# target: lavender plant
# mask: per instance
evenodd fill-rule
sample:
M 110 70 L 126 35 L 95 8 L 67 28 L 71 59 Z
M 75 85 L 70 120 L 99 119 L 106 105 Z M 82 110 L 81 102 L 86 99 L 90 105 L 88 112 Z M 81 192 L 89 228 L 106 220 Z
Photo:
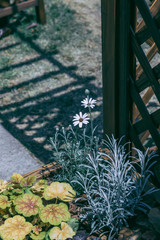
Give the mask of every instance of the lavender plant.
M 150 163 L 152 156 L 147 156 L 147 152 L 143 154 L 142 152 L 137 149 L 137 157 L 131 159 L 129 153 L 126 153 L 126 144 L 121 146 L 121 140 L 118 142 L 112 135 L 112 138 L 108 138 L 104 143 L 105 150 L 102 152 L 90 154 L 88 155 L 86 164 L 80 164 L 81 168 L 87 169 L 85 175 L 77 171 L 77 179 L 73 181 L 82 187 L 86 195 L 86 199 L 88 203 L 88 207 L 84 207 L 86 213 L 83 217 L 83 219 L 91 219 L 91 233 L 95 232 L 101 229 L 107 230 L 111 233 L 117 233 L 121 229 L 123 225 L 128 225 L 127 222 L 128 218 L 134 216 L 137 210 L 145 211 L 150 207 L 143 201 L 143 197 L 157 190 L 153 188 L 144 193 L 144 190 L 148 180 L 152 173 L 150 169 L 155 162 Z M 140 166 L 140 173 L 138 173 L 135 167 L 135 162 Z M 109 239 L 112 239 L 111 235 Z

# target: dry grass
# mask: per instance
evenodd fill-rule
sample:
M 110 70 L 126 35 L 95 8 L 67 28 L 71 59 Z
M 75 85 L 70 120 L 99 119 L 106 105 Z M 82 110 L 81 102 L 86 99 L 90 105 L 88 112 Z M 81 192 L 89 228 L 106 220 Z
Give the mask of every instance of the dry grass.
M 11 26 L 14 30 L 14 34 L 0 40 L 0 104 L 0 118 L 3 125 L 36 157 L 44 163 L 49 163 L 51 154 L 48 140 L 54 133 L 56 125 L 67 127 L 72 121 L 72 117 L 81 109 L 80 105 L 80 101 L 85 97 L 84 92 L 86 88 L 90 89 L 92 97 L 98 100 L 98 105 L 95 109 L 95 124 L 99 123 L 98 134 L 102 133 L 102 90 L 101 67 L 101 50 L 100 1 L 96 0 L 89 1 L 87 0 L 45 0 L 45 5 L 47 20 L 47 24 L 43 26 L 37 24 L 35 27 L 29 28 L 30 24 L 36 22 L 34 9 L 30 9 L 23 13 L 17 14 L 10 19 Z

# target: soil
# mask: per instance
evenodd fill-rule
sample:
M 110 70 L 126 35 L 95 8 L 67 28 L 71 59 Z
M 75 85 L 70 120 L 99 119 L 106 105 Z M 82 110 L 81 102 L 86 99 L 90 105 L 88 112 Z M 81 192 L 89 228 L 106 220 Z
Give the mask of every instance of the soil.
M 74 217 L 78 219 L 80 224 L 80 226 L 76 234 L 73 238 L 73 240 L 133 240 L 159 240 L 160 238 L 160 193 L 158 190 L 157 192 L 145 196 L 144 198 L 144 202 L 150 206 L 150 210 L 149 208 L 145 213 L 141 211 L 137 211 L 135 216 L 128 219 L 128 226 L 124 226 L 116 236 L 112 238 L 109 238 L 107 234 L 102 235 L 102 231 L 90 235 L 91 230 L 90 227 L 90 222 L 86 221 L 81 221 L 81 217 L 84 213 L 83 207 L 87 207 L 87 202 L 86 200 L 74 201 L 70 203 L 69 202 L 69 207 L 72 217 Z M 47 176 L 48 171 L 44 172 L 45 173 L 40 176 L 44 176 L 45 180 L 46 178 L 48 183 L 49 184 L 56 179 L 54 179 L 55 174 L 60 174 L 61 169 L 55 167 L 54 172 Z M 160 164 L 158 162 L 155 166 L 155 168 L 159 169 Z M 157 180 L 159 180 L 159 175 L 157 175 Z M 103 229 L 103 231 L 107 231 L 109 229 Z M 152 188 L 155 185 L 151 184 Z M 85 195 L 82 196 L 85 198 Z

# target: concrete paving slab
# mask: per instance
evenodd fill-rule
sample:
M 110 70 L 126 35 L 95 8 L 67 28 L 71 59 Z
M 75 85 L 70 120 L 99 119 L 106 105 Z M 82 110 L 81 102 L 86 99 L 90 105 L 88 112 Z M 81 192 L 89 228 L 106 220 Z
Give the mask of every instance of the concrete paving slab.
M 0 124 L 0 179 L 9 180 L 11 176 L 14 172 L 16 172 L 20 174 L 24 174 L 35 169 L 40 167 L 41 165 L 40 163 L 33 158 L 20 142 L 16 139 Z

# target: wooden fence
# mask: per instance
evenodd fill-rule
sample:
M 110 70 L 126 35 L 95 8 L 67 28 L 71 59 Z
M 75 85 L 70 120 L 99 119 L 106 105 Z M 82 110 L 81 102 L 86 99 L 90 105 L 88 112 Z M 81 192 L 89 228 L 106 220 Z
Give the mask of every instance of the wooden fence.
M 17 13 L 17 12 L 25 10 L 31 7 L 35 7 L 36 15 L 37 19 L 37 23 L 38 22 L 42 24 L 45 24 L 46 22 L 45 10 L 44 5 L 44 1 L 42 0 L 26 0 L 28 1 L 17 2 L 11 5 L 9 5 L 5 7 L 4 8 L 0 7 L 0 21 L 2 21 L 1 18 Z
M 160 64 L 158 63 L 153 67 L 151 67 L 151 61 L 160 50 L 160 34 L 159 30 L 160 26 L 160 0 L 155 0 L 150 8 L 150 10 L 145 0 L 102 0 L 102 58 L 103 62 L 102 66 L 103 74 L 103 86 L 104 108 L 104 133 L 110 135 L 113 133 L 118 138 L 125 135 L 126 139 L 130 138 L 134 145 L 143 151 L 148 138 L 149 136 L 153 143 L 160 152 L 160 137 L 159 133 L 160 119 L 160 87 L 159 83 L 160 75 Z M 137 24 L 138 16 L 137 12 L 141 14 L 142 20 Z M 144 49 L 144 44 L 147 44 L 148 48 L 147 53 Z M 154 109 L 149 107 L 153 102 L 153 96 L 154 98 Z

